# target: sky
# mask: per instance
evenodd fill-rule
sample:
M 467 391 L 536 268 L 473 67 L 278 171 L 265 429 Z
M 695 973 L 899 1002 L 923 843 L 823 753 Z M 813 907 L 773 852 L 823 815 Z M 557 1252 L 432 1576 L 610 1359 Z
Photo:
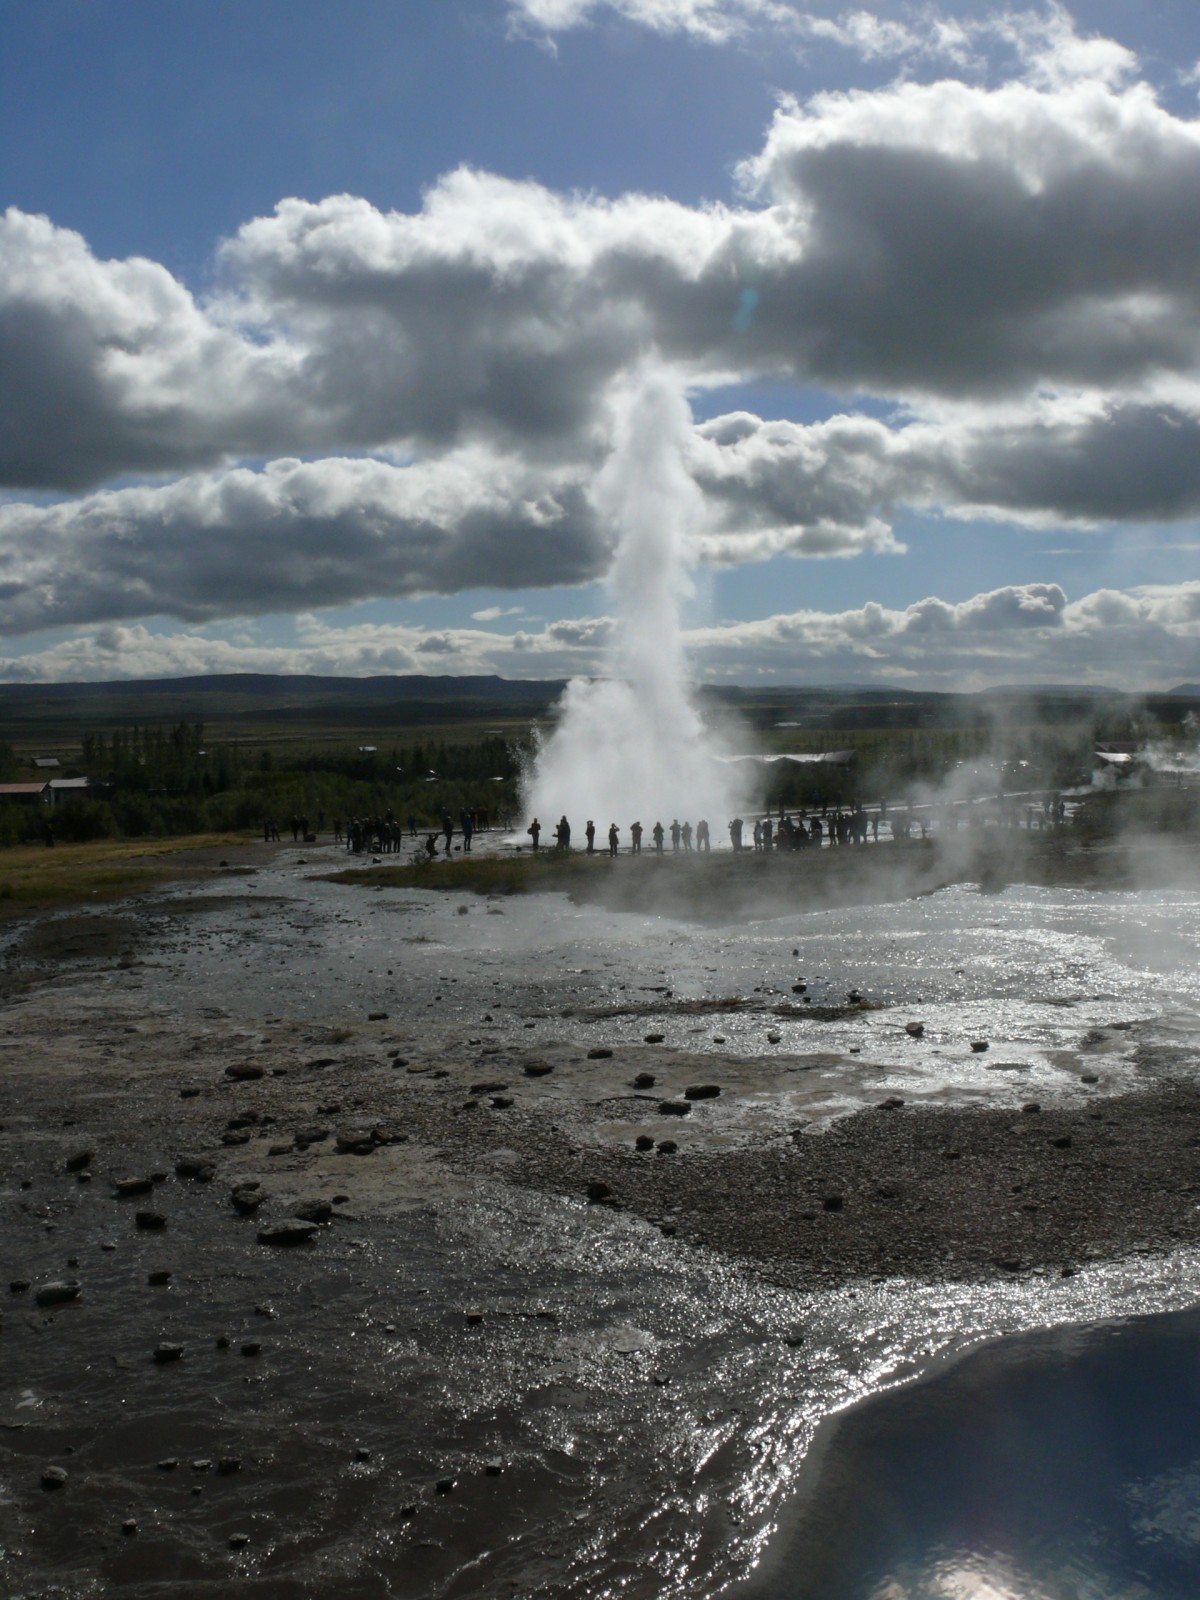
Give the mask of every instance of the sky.
M 636 395 L 664 381 L 686 398 L 691 417 L 677 445 L 690 480 L 685 646 L 700 681 L 967 690 L 1057 682 L 1153 691 L 1200 680 L 1200 13 L 1194 0 L 842 5 L 820 0 L 58 0 L 0 0 L 0 680 L 67 681 L 221 673 L 485 673 L 540 679 L 603 672 L 614 604 L 606 581 L 620 532 L 594 489 Z

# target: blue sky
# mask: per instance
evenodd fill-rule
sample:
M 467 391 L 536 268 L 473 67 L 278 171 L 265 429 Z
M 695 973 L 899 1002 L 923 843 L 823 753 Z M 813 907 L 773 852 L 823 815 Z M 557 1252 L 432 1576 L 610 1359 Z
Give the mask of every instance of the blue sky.
M 622 406 L 650 363 L 666 368 L 690 399 L 695 435 L 678 442 L 705 500 L 686 622 L 697 673 L 720 680 L 964 686 L 1051 678 L 1159 688 L 1200 675 L 1199 307 L 1189 276 L 1200 227 L 1199 17 L 1187 0 L 1018 7 L 794 4 L 788 0 L 345 0 L 337 7 L 305 0 L 0 0 L 0 433 L 0 675 L 87 679 L 209 671 L 491 671 L 536 677 L 603 670 L 605 581 L 615 539 L 589 494 Z

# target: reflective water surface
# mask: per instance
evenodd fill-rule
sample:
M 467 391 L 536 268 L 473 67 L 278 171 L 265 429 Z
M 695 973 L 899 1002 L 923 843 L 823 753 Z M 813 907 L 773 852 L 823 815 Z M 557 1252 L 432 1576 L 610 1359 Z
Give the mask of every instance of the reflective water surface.
M 829 1424 L 801 1480 L 801 1492 L 760 1575 L 737 1593 L 747 1600 L 1088 1600 L 1191 1600 L 1200 1592 L 1200 1313 L 1195 1312 L 1028 1335 L 989 1345 L 918 1385 L 873 1398 Z

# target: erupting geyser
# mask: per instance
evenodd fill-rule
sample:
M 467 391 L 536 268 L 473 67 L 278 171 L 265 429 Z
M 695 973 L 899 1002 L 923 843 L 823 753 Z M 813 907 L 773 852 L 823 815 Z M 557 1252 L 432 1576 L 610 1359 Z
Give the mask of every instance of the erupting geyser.
M 683 461 L 692 420 L 685 398 L 664 376 L 652 376 L 621 409 L 612 452 L 595 483 L 594 503 L 616 532 L 615 555 L 608 582 L 617 616 L 604 680 L 571 680 L 560 703 L 558 724 L 537 753 L 524 795 L 527 816 L 537 815 L 548 832 L 565 813 L 578 840 L 588 817 L 594 820 L 601 839 L 614 821 L 626 846 L 630 823 L 639 819 L 648 833 L 656 821 L 708 819 L 714 845 L 727 838 L 726 824 L 741 806 L 741 776 L 720 759 L 720 745 L 699 714 L 688 682 L 680 619 L 681 602 L 691 591 L 689 572 L 695 558 L 695 535 L 703 514 L 702 498 Z

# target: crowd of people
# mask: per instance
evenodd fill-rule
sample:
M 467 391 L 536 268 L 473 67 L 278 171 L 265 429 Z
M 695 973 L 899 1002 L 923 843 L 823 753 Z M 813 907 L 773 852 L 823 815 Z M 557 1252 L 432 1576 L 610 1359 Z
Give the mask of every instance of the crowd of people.
M 1035 804 L 1022 797 L 1000 795 L 982 805 L 944 803 L 915 808 L 909 804 L 890 811 L 885 800 L 868 811 L 860 802 L 851 807 L 792 815 L 781 810 L 776 819 L 768 814 L 749 823 L 737 816 L 727 826 L 733 851 L 751 850 L 760 853 L 877 843 L 881 836 L 901 841 L 915 837 L 928 838 L 931 830 L 946 832 L 987 822 L 1003 827 L 1043 828 L 1064 822 L 1066 805 L 1059 794 L 1046 794 Z M 654 853 L 664 855 L 668 838 L 672 853 L 710 850 L 710 826 L 704 818 L 695 825 L 673 819 L 668 829 L 658 820 L 650 831 Z M 564 814 L 553 830 L 554 847 L 563 851 L 571 849 L 572 827 Z M 640 854 L 645 830 L 639 820 L 629 826 L 629 854 Z M 607 855 L 616 856 L 620 849 L 620 830 L 614 822 L 607 830 Z M 584 829 L 587 855 L 596 854 L 596 824 L 589 818 Z M 542 823 L 535 817 L 526 830 L 535 851 L 541 848 Z
M 1036 797 L 999 795 L 975 802 L 935 803 L 917 808 L 909 803 L 891 810 L 885 800 L 869 809 L 860 804 L 789 814 L 781 809 L 776 818 L 768 813 L 748 821 L 736 816 L 727 824 L 731 849 L 763 853 L 877 843 L 882 837 L 900 841 L 987 823 L 1003 827 L 1047 828 L 1064 822 L 1066 810 L 1061 794 L 1049 793 Z M 406 840 L 424 835 L 423 851 L 430 859 L 438 854 L 440 842 L 447 856 L 456 848 L 470 854 L 475 833 L 490 827 L 487 811 L 463 809 L 456 819 L 445 809 L 435 830 L 411 813 L 403 823 L 390 809 L 380 816 L 331 819 L 334 840 L 352 854 L 396 854 Z M 700 852 L 711 850 L 711 829 L 706 818 L 693 823 L 674 818 L 666 828 L 659 819 L 648 831 L 639 820 L 628 827 L 628 854 L 641 854 L 647 832 L 653 854 Z M 552 830 L 555 849 L 565 852 L 572 848 L 572 827 L 565 814 Z M 621 853 L 621 828 L 611 822 L 600 845 L 611 858 Z M 314 842 L 308 817 L 293 816 L 290 825 L 294 842 Z M 597 854 L 597 826 L 590 818 L 584 828 L 586 855 Z M 536 816 L 526 829 L 534 850 L 540 850 L 543 827 Z M 263 841 L 278 841 L 281 834 L 273 818 L 263 819 Z M 316 824 L 318 832 L 325 831 L 325 814 L 320 812 Z M 461 835 L 461 846 L 454 845 L 456 833 Z

